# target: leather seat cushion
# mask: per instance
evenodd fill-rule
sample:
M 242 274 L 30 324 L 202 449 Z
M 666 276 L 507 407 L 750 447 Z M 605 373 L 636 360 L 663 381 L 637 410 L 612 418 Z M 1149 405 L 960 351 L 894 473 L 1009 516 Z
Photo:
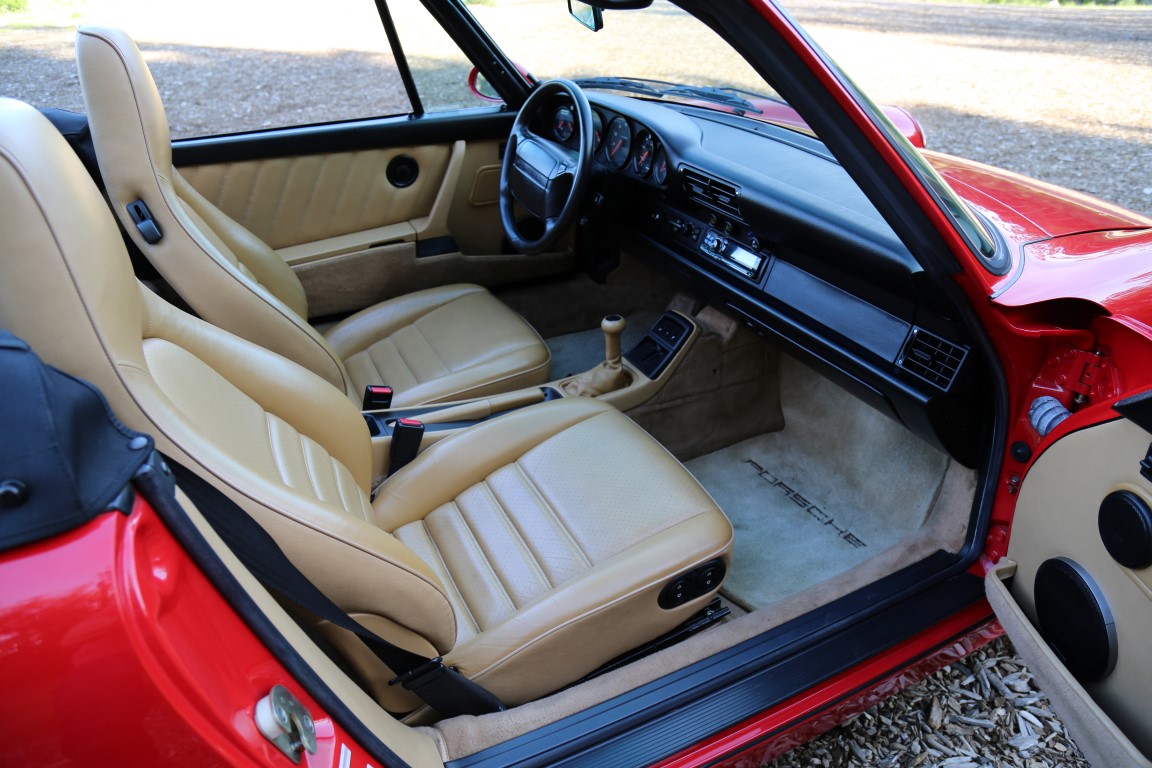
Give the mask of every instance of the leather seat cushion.
M 345 364 L 356 393 L 362 393 L 368 384 L 385 384 L 395 388 L 394 406 L 447 401 L 488 395 L 545 383 L 551 355 L 542 339 L 528 323 L 479 285 L 459 284 L 424 290 L 386 301 L 353 315 L 330 329 L 324 336 Z
M 457 617 L 457 640 L 448 660 L 512 703 L 525 701 L 559 687 L 682 622 L 708 599 L 702 597 L 673 611 L 658 607 L 658 593 L 675 576 L 730 551 L 732 526 L 705 490 L 668 452 L 619 411 L 587 398 L 572 398 L 523 409 L 433 445 L 383 486 L 374 505 L 377 522 L 422 558 L 442 581 Z

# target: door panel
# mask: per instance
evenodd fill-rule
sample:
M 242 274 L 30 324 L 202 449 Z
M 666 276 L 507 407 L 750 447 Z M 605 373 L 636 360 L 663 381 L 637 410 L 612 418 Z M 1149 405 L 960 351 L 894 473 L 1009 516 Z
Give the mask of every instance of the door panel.
M 1047 695 L 1078 746 L 1093 766 L 1138 766 L 1145 768 L 1152 765 L 1060 661 L 1035 628 L 1003 581 L 1016 575 L 1017 567 L 1013 561 L 1004 558 L 986 576 L 987 597 L 1001 624 L 1042 689 Z
M 569 250 L 530 257 L 505 251 L 498 207 L 500 149 L 508 128 L 485 112 L 475 115 L 438 116 L 308 128 L 177 143 L 175 155 L 182 173 L 201 194 L 278 251 L 303 282 L 311 319 L 347 313 L 404 293 L 453 282 L 472 282 L 490 286 L 540 278 L 572 269 L 574 254 Z M 388 164 L 401 155 L 415 159 L 418 171 L 412 184 L 398 186 L 387 179 Z M 422 145 L 414 141 L 420 134 L 437 143 Z M 413 130 L 421 122 L 428 130 Z
M 1052 680 L 1041 680 L 1044 689 L 1065 699 L 1060 715 L 1080 723 L 1084 732 L 1072 731 L 1078 743 L 1094 743 L 1106 753 L 1092 758 L 1094 765 L 1152 765 L 1135 750 L 1152 755 L 1152 708 L 1148 703 L 1148 692 L 1152 687 L 1152 656 L 1147 649 L 1152 630 L 1152 569 L 1131 570 L 1112 559 L 1101 538 L 1098 521 L 1101 501 L 1112 492 L 1127 491 L 1152 504 L 1152 484 L 1141 476 L 1139 462 L 1145 457 L 1152 436 L 1129 421 L 1120 419 L 1064 436 L 1039 457 L 1023 481 L 1014 519 L 1008 557 L 1017 566 L 1007 590 L 993 575 L 988 582 L 989 598 L 1018 649 L 1028 647 Z M 1074 643 L 1096 631 L 1106 638 L 1106 622 L 1091 617 L 1101 603 L 1106 607 L 1100 616 L 1110 616 L 1114 630 L 1115 667 L 1101 679 L 1077 681 L 1066 669 L 1101 661 L 1101 653 L 1079 649 Z M 1073 581 L 1053 580 L 1051 571 L 1058 557 L 1078 574 Z M 1039 572 L 1045 562 L 1049 563 L 1041 577 L 1042 616 L 1037 614 Z M 1110 729 L 1113 721 L 1131 742 L 1115 738 Z M 1000 576 L 1006 578 L 1012 567 L 1003 562 Z M 1055 640 L 1056 654 L 1048 646 L 1062 632 L 1066 637 Z M 1045 640 L 1032 628 L 1043 627 Z M 1076 610 L 1079 604 L 1092 610 Z
M 182 175 L 207 199 L 276 250 L 396 224 L 429 214 L 437 193 L 442 186 L 451 151 L 450 144 L 424 147 L 406 147 L 256 160 L 181 168 Z M 415 162 L 418 173 L 413 183 L 399 188 L 388 181 L 385 174 L 390 162 L 405 155 Z

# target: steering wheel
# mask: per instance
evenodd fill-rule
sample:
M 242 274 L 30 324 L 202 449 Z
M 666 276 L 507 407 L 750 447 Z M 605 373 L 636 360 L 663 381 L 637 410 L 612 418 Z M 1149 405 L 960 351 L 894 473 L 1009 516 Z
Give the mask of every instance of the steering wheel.
M 525 101 L 514 122 L 502 163 L 499 204 L 503 228 L 513 247 L 526 254 L 538 254 L 549 250 L 557 243 L 574 220 L 588 189 L 591 172 L 594 143 L 592 114 L 588 100 L 579 87 L 569 80 L 556 79 L 541 83 Z M 536 134 L 529 127 L 532 123 L 543 124 L 538 113 L 561 94 L 565 94 L 575 110 L 578 148 L 574 150 Z M 518 229 L 515 216 L 514 202 L 543 224 L 543 233 L 534 238 L 525 237 Z

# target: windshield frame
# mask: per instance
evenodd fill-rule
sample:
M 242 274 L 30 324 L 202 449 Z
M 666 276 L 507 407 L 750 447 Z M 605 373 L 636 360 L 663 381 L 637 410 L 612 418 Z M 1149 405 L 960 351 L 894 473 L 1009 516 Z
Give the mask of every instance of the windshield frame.
M 830 150 L 882 212 L 913 253 L 916 260 L 932 272 L 956 273 L 960 268 L 949 248 L 925 247 L 928 237 L 909 234 L 903 216 L 891 206 L 888 194 L 876 190 L 877 171 L 858 168 L 856 160 L 862 153 L 847 146 L 840 139 L 851 140 L 858 127 L 847 128 L 852 119 L 838 103 L 834 109 L 838 116 L 824 107 L 812 107 L 822 99 L 818 89 L 807 95 L 802 89 L 790 97 L 785 83 L 795 79 L 794 62 L 773 69 L 774 78 L 766 72 L 764 52 L 783 41 L 779 38 L 757 38 L 771 21 L 768 16 L 776 14 L 791 27 L 790 34 L 802 40 L 806 48 L 883 137 L 884 142 L 899 156 L 901 163 L 933 201 L 934 205 L 985 273 L 998 277 L 1012 270 L 1012 255 L 963 199 L 958 196 L 881 109 L 849 77 L 776 0 L 752 0 L 734 5 L 731 12 L 756 14 L 756 23 L 728 34 L 718 17 L 729 14 L 728 8 L 717 9 L 705 0 L 666 0 L 707 27 L 756 73 L 773 99 L 796 111 L 808 128 L 765 120 L 808 135 L 815 135 Z M 521 66 L 532 62 L 513 62 L 462 0 L 441 0 L 438 7 L 452 6 L 456 14 L 438 13 L 436 0 L 421 0 L 441 23 L 452 16 L 457 17 L 448 34 L 465 31 L 485 43 L 461 47 L 512 109 L 518 109 L 538 80 Z M 565 6 L 558 2 L 557 8 L 572 25 L 587 34 L 597 34 L 568 17 Z M 756 50 L 750 50 L 744 39 L 751 35 Z M 605 28 L 611 25 L 613 14 L 605 14 Z M 487 59 L 473 54 L 482 52 L 496 55 Z M 702 106 L 699 101 L 684 101 L 693 106 Z M 767 58 L 781 59 L 779 53 Z

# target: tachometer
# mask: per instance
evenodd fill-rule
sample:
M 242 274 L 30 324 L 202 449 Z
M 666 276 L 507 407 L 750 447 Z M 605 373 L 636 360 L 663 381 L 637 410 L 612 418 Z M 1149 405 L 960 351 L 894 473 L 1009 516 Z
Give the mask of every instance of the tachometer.
M 609 124 L 605 137 L 604 144 L 607 162 L 613 169 L 620 170 L 626 167 L 630 156 L 632 136 L 630 127 L 626 119 L 622 117 L 614 117 Z
M 633 168 L 636 174 L 641 177 L 647 177 L 652 170 L 656 144 L 654 137 L 648 130 L 641 130 L 637 133 L 636 140 L 637 146 L 633 162 Z
M 565 142 L 569 140 L 573 134 L 575 126 L 573 109 L 569 106 L 561 106 L 554 113 L 552 125 L 552 132 L 554 136 L 558 141 Z
M 603 135 L 603 121 L 599 112 L 592 109 L 593 139 L 593 152 L 598 151 L 602 143 Z

